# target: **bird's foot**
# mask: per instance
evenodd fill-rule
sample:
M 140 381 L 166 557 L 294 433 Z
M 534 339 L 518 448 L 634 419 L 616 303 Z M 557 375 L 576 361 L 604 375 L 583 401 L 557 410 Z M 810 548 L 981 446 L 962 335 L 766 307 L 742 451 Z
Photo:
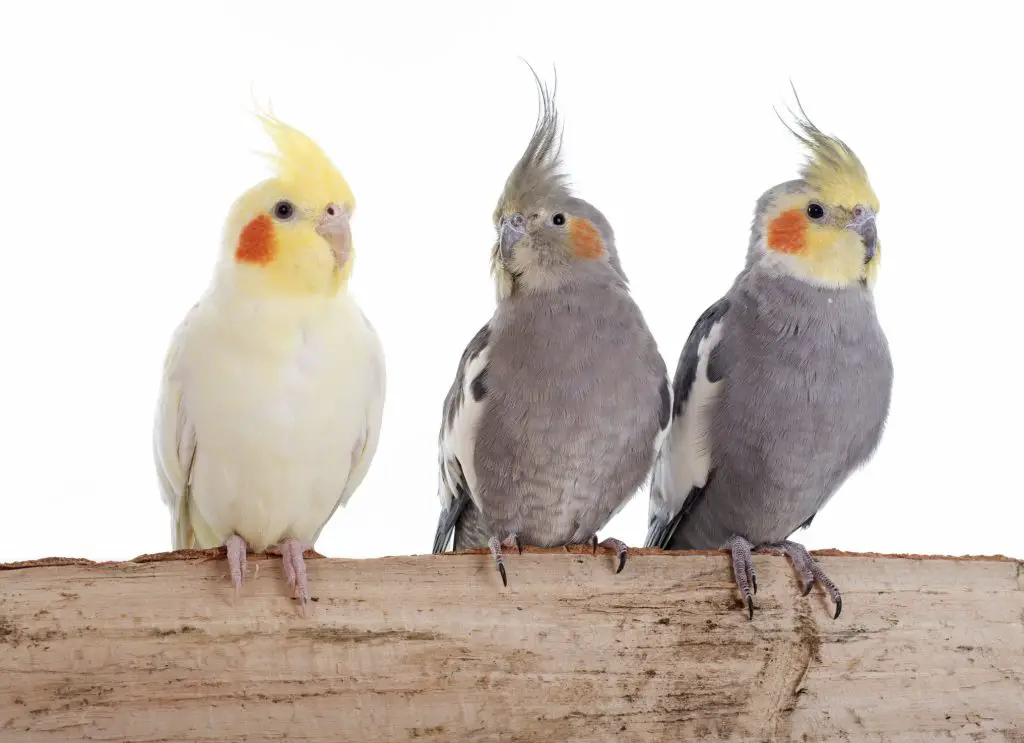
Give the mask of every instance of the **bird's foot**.
M 232 535 L 225 542 L 229 567 L 229 572 L 233 585 L 233 601 L 237 602 L 240 596 L 242 585 L 244 581 L 247 565 L 247 544 L 239 535 Z
M 267 551 L 280 554 L 287 584 L 293 590 L 293 597 L 299 599 L 304 616 L 308 614 L 308 610 L 310 598 L 306 568 L 303 555 L 305 550 L 311 548 L 311 545 L 296 539 L 287 539 Z
M 490 549 L 501 577 L 503 585 L 507 587 L 507 577 L 506 570 L 503 563 L 502 548 L 510 548 L 515 547 L 521 555 L 522 553 L 522 544 L 517 534 L 511 534 L 503 541 L 499 540 L 496 536 L 491 538 L 488 543 Z
M 611 549 L 615 551 L 618 557 L 618 566 L 615 572 L 617 574 L 621 572 L 625 566 L 628 555 L 628 548 L 626 544 L 620 540 L 613 538 L 607 538 L 599 543 L 597 535 L 593 535 L 590 540 L 592 551 L 595 555 L 599 546 L 605 548 Z
M 782 542 L 761 546 L 758 551 L 784 555 L 790 559 L 795 569 L 800 573 L 803 583 L 803 595 L 807 596 L 816 582 L 822 586 L 829 595 L 836 608 L 833 619 L 838 619 L 842 609 L 842 596 L 836 585 L 831 581 L 820 566 L 801 544 L 787 540 Z
M 753 545 L 744 538 L 738 535 L 733 535 L 721 549 L 731 551 L 732 564 L 735 582 L 741 593 L 748 611 L 748 619 L 753 619 L 754 607 L 752 595 L 757 593 L 757 584 L 752 555 Z
M 517 534 L 513 533 L 500 543 L 503 548 L 516 548 L 520 556 L 523 552 L 523 547 L 520 538 Z

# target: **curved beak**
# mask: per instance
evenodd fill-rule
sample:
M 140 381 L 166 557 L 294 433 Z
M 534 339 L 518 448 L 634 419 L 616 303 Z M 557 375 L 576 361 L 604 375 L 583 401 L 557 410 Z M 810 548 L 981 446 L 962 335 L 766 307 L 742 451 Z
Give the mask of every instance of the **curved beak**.
M 514 248 L 526 233 L 525 226 L 525 220 L 520 213 L 504 216 L 499 221 L 499 255 L 502 261 L 507 263 L 511 260 Z
M 350 208 L 346 205 L 339 205 L 332 202 L 326 206 L 316 224 L 316 232 L 327 241 L 330 246 L 336 262 L 339 268 L 343 267 L 347 262 L 351 254 Z
M 874 212 L 868 207 L 859 204 L 855 209 L 854 217 L 847 226 L 859 235 L 864 245 L 865 253 L 864 264 L 869 263 L 875 255 L 877 243 L 877 230 Z

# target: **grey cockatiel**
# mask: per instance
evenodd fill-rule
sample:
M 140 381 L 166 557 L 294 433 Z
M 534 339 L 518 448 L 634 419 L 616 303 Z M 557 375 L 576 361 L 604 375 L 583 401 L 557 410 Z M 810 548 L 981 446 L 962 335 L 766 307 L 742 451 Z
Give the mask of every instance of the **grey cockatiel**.
M 787 539 L 799 527 L 806 527 L 851 473 L 868 460 L 878 445 L 889 410 L 893 372 L 887 341 L 877 318 L 872 291 L 881 255 L 874 218 L 880 207 L 860 161 L 844 143 L 819 131 L 800 110 L 798 137 L 810 151 L 800 179 L 773 186 L 757 202 L 746 264 L 727 293 L 701 315 L 685 343 L 674 379 L 673 421 L 652 477 L 646 546 L 676 549 L 727 549 L 731 551 L 735 578 L 752 618 L 756 587 L 751 549 L 787 554 L 803 578 L 805 596 L 816 580 L 831 594 L 837 618 L 842 608 L 841 594 L 802 545 Z
M 498 235 L 492 254 L 492 269 L 497 287 L 497 309 L 464 350 L 454 382 L 445 400 L 439 439 L 440 495 L 442 509 L 432 551 L 444 552 L 454 531 L 454 549 L 490 546 L 503 582 L 507 583 L 500 548 L 525 544 L 548 547 L 591 542 L 596 547 L 596 534 L 645 482 L 669 421 L 671 392 L 666 367 L 640 311 L 629 293 L 609 222 L 595 207 L 571 194 L 560 168 L 560 132 L 552 97 L 538 79 L 542 110 L 532 139 L 508 179 L 493 216 Z M 602 543 L 618 550 L 620 571 L 626 562 L 626 545 L 613 538 Z

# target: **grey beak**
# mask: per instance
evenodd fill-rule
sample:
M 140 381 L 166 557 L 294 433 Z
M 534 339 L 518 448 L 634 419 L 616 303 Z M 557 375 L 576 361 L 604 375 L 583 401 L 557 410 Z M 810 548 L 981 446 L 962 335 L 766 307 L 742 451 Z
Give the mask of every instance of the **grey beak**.
M 846 227 L 853 230 L 861 237 L 865 250 L 864 264 L 869 263 L 875 255 L 877 242 L 877 229 L 874 212 L 866 206 L 858 205 L 855 212 L 854 218 Z
M 499 223 L 499 254 L 502 261 L 506 263 L 511 260 L 514 248 L 519 241 L 526 234 L 525 225 L 525 221 L 522 215 L 518 213 L 502 217 Z

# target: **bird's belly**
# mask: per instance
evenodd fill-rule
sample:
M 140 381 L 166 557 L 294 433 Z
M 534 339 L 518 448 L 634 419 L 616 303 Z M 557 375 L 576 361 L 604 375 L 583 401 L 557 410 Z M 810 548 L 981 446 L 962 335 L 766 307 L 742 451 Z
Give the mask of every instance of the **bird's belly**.
M 714 477 L 702 500 L 695 530 L 706 532 L 705 543 L 738 534 L 757 544 L 785 540 L 825 505 L 853 470 L 867 459 L 875 444 L 886 413 L 871 392 L 856 381 L 817 385 L 794 374 L 792 382 L 764 388 L 754 402 L 746 398 L 741 405 L 729 406 L 728 392 L 715 423 L 713 436 L 716 452 Z
M 214 365 L 216 372 L 192 377 L 186 386 L 186 404 L 196 429 L 197 451 L 193 470 L 192 505 L 206 528 L 196 528 L 197 541 L 211 540 L 220 545 L 231 534 L 239 534 L 254 550 L 262 550 L 284 538 L 311 539 L 323 525 L 342 494 L 350 471 L 352 448 L 362 435 L 365 412 L 363 389 L 350 366 L 327 364 L 315 370 L 299 368 L 297 364 L 243 363 L 230 359 Z
M 525 415 L 526 425 L 516 432 L 505 429 L 496 461 L 484 463 L 477 459 L 477 472 L 483 484 L 478 496 L 489 522 L 501 538 L 513 532 L 530 545 L 553 547 L 587 540 L 602 528 L 640 486 L 652 461 L 654 443 L 658 428 L 657 391 L 646 401 L 642 394 L 625 396 L 616 388 L 611 395 L 599 387 L 589 394 L 605 402 L 581 416 L 559 414 L 575 408 L 570 400 L 547 401 Z

